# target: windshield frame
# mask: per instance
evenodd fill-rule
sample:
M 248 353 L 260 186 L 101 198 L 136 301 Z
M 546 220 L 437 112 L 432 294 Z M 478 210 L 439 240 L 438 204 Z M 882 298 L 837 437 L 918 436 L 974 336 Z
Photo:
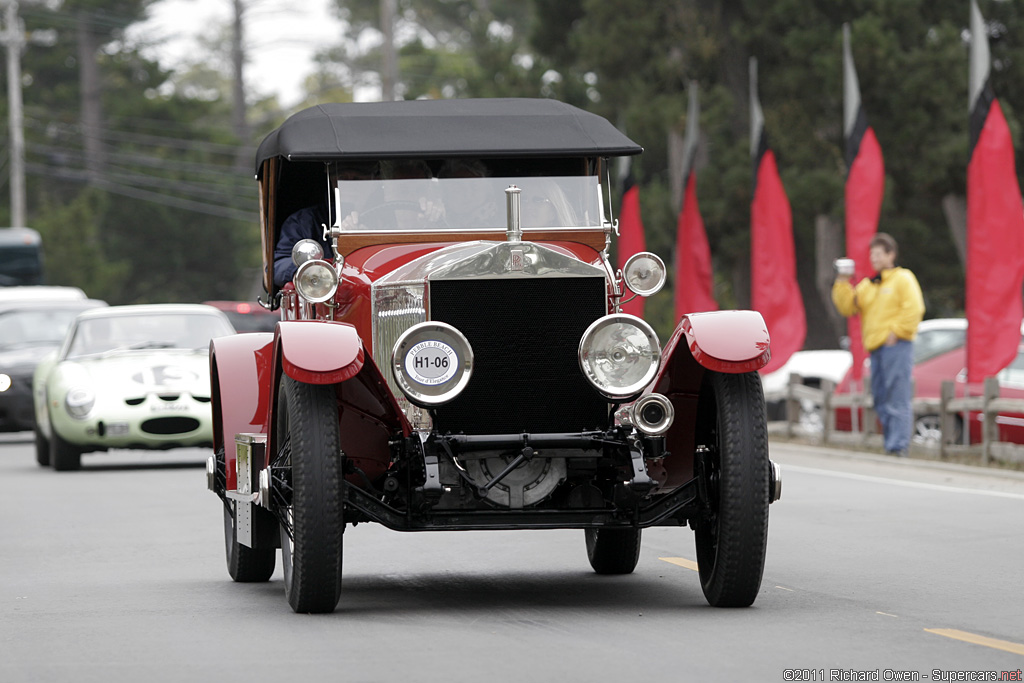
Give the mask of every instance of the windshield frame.
M 445 233 L 498 233 L 507 230 L 506 188 L 520 188 L 522 224 L 524 230 L 594 231 L 606 228 L 604 187 L 597 175 L 576 176 L 523 176 L 349 180 L 338 180 L 334 187 L 331 211 L 334 226 L 344 235 L 418 234 Z

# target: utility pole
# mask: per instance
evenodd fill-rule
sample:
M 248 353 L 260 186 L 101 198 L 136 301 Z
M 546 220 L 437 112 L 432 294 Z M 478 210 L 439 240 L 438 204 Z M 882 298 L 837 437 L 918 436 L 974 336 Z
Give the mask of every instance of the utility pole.
M 248 167 L 251 156 L 246 147 L 249 142 L 249 130 L 245 97 L 244 66 L 245 61 L 244 38 L 244 17 L 245 5 L 243 0 L 232 0 L 233 6 L 233 26 L 231 48 L 231 58 L 233 70 L 232 79 L 232 121 L 233 131 L 240 144 L 238 153 L 236 157 L 236 166 L 240 169 Z
M 395 87 L 397 79 L 397 62 L 394 41 L 395 0 L 380 0 L 381 28 L 383 35 L 382 51 L 383 55 L 383 66 L 381 75 L 382 91 L 381 101 L 391 101 L 395 99 Z
M 21 79 L 20 54 L 26 42 L 23 26 L 18 15 L 18 3 L 14 0 L 8 0 L 5 12 L 5 29 L 0 35 L 0 39 L 6 45 L 9 119 L 10 156 L 11 170 L 10 174 L 11 226 L 24 227 L 26 223 L 26 201 L 24 155 L 23 110 Z

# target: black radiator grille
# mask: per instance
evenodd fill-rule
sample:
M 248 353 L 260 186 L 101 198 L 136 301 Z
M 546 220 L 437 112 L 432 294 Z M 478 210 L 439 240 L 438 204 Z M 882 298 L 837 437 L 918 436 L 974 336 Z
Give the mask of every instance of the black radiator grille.
M 451 324 L 466 336 L 473 348 L 475 361 L 472 379 L 460 397 L 437 410 L 435 427 L 442 432 L 484 434 L 573 432 L 606 427 L 608 420 L 608 403 L 595 392 L 578 367 L 578 343 L 589 324 L 606 313 L 606 284 L 602 277 L 575 278 L 485 279 L 436 281 L 430 283 L 430 318 Z

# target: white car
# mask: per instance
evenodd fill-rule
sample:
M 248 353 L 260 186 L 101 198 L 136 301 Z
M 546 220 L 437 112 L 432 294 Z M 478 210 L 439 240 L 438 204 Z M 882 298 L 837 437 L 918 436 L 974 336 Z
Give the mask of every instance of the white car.
M 41 466 L 52 465 L 55 470 L 71 470 L 79 468 L 81 453 L 115 448 L 158 449 L 212 445 L 212 423 L 208 349 L 212 338 L 236 334 L 225 315 L 213 307 L 195 304 L 154 304 L 93 309 L 79 314 L 70 328 L 60 351 L 42 360 L 35 371 L 32 391 L 35 407 L 37 460 Z
M 843 379 L 852 364 L 852 354 L 848 351 L 839 349 L 799 351 L 793 354 L 783 366 L 777 370 L 761 376 L 769 420 L 786 420 L 785 400 L 791 373 L 801 375 L 803 385 L 819 388 L 823 379 L 837 384 Z M 813 431 L 819 431 L 822 426 L 820 411 L 811 401 L 801 407 L 801 423 L 804 427 Z

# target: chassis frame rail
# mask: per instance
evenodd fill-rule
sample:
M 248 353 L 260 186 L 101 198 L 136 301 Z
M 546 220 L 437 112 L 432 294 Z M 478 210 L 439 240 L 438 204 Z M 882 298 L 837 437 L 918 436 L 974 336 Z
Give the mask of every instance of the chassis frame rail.
M 672 492 L 654 499 L 644 506 L 638 504 L 633 508 L 613 508 L 557 510 L 429 511 L 399 510 L 391 507 L 360 487 L 344 482 L 343 495 L 345 504 L 357 510 L 373 521 L 397 531 L 502 530 L 588 528 L 600 527 L 619 528 L 641 528 L 660 525 L 679 526 L 686 524 L 687 520 L 700 512 L 702 506 L 697 480 L 693 479 Z

